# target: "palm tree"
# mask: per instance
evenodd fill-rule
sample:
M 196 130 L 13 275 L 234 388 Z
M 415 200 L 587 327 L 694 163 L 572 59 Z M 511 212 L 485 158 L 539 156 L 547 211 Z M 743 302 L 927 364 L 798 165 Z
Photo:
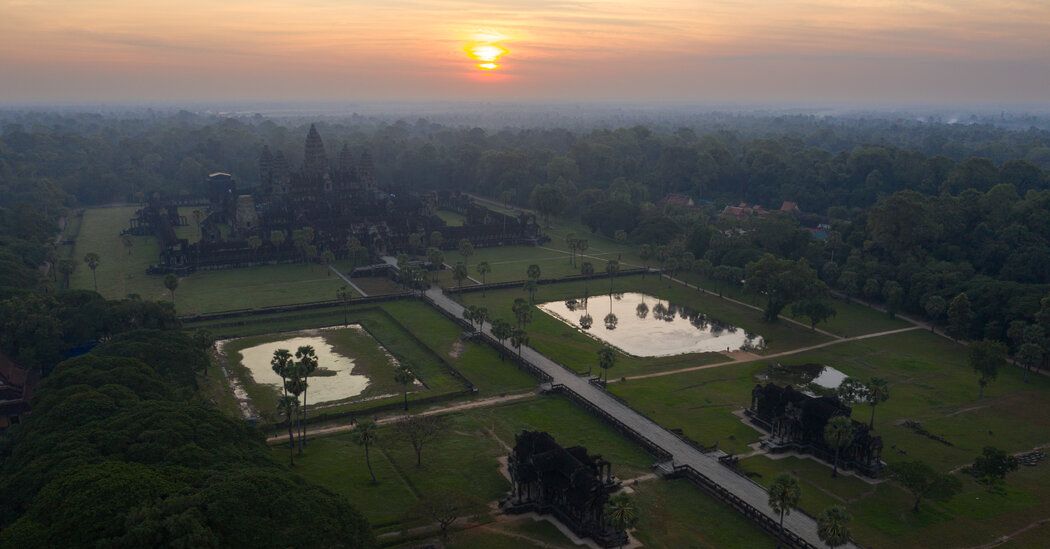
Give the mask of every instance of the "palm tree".
M 331 275 L 331 268 L 329 268 L 335 261 L 335 257 L 334 253 L 330 250 L 326 250 L 321 256 L 321 261 L 325 268 L 326 273 L 327 277 Z
M 134 246 L 134 240 L 131 234 L 126 233 L 121 236 L 121 240 L 124 246 L 127 248 L 129 257 L 131 255 L 133 244 Z
M 481 277 L 482 275 L 483 293 L 483 297 L 485 297 L 487 292 L 484 287 L 486 283 L 486 277 L 487 273 L 491 271 L 490 264 L 486 261 L 481 261 L 476 266 L 476 270 Z
M 403 386 L 404 402 L 404 410 L 408 411 L 407 400 L 407 389 L 410 384 L 412 384 L 415 379 L 414 375 L 408 367 L 404 365 L 400 365 L 395 369 L 394 378 L 395 381 Z
M 627 538 L 626 534 L 626 530 L 633 527 L 639 519 L 638 512 L 635 500 L 625 492 L 621 492 L 608 500 L 608 506 L 605 511 L 605 518 L 615 530 L 625 530 L 625 536 L 621 540 L 620 547 L 622 548 Z
M 179 284 L 179 280 L 177 275 L 173 274 L 167 274 L 164 278 L 163 282 L 165 287 L 170 291 L 172 304 L 174 305 L 175 302 L 174 297 L 175 291 Z
M 866 399 L 871 407 L 871 416 L 869 428 L 873 429 L 874 423 L 875 407 L 880 403 L 886 401 L 889 397 L 888 383 L 885 379 L 874 376 L 866 386 L 867 390 Z
M 566 234 L 565 239 L 566 245 L 570 252 L 570 264 L 571 266 L 575 265 L 574 259 L 578 241 L 575 232 L 570 232 Z
M 278 411 L 285 416 L 288 426 L 289 444 L 291 465 L 294 466 L 294 450 L 295 442 L 293 430 L 293 417 L 298 413 L 298 400 L 291 396 L 284 396 L 278 399 Z
M 501 346 L 502 346 L 507 339 L 511 337 L 513 330 L 513 326 L 507 321 L 503 319 L 497 319 L 492 322 L 491 329 L 492 336 L 497 339 Z M 501 362 L 504 358 L 504 354 L 501 352 Z
M 597 351 L 597 353 L 599 360 L 599 366 L 603 371 L 605 375 L 605 380 L 607 383 L 607 373 L 608 369 L 614 366 L 616 359 L 615 351 L 610 345 L 605 345 Z
M 581 275 L 585 277 L 585 299 L 589 297 L 589 281 L 590 277 L 594 275 L 594 267 L 592 263 L 588 261 L 581 262 Z
M 606 267 L 606 273 L 608 274 L 610 281 L 610 293 L 612 293 L 613 287 L 613 280 L 619 271 L 619 262 L 616 260 L 608 260 Z
M 274 372 L 282 378 L 282 387 L 284 387 L 284 395 L 287 396 L 287 390 L 286 386 L 289 369 L 293 363 L 291 352 L 286 349 L 278 349 L 274 351 L 273 357 L 271 360 L 271 367 Z
M 534 304 L 534 297 L 538 287 L 536 280 L 531 279 L 527 280 L 523 283 L 523 290 L 529 293 L 529 303 L 530 305 Z
M 849 527 L 851 517 L 844 507 L 838 506 L 833 506 L 825 509 L 817 518 L 818 531 L 818 535 L 822 541 L 832 548 L 846 543 L 849 541 L 851 534 Z
M 824 437 L 826 443 L 835 450 L 834 465 L 832 477 L 837 477 L 837 470 L 839 455 L 841 450 L 849 446 L 853 441 L 853 428 L 851 418 L 844 416 L 835 416 L 825 424 Z
M 459 241 L 458 245 L 458 249 L 460 254 L 463 258 L 463 263 L 468 265 L 469 259 L 475 252 L 474 247 L 469 239 L 464 238 Z
M 75 262 L 68 259 L 63 259 L 57 262 L 57 270 L 63 277 L 62 287 L 68 289 L 70 278 L 75 269 Z
M 308 411 L 307 406 L 307 393 L 308 383 L 306 383 L 307 378 L 317 369 L 319 362 L 314 349 L 311 345 L 301 346 L 296 351 L 295 356 L 298 360 L 297 365 L 304 380 L 303 387 L 303 412 L 304 420 L 303 427 L 305 435 L 305 422 Z M 306 445 L 305 436 L 303 436 L 301 442 L 302 447 Z
M 784 517 L 797 508 L 801 493 L 800 485 L 798 480 L 795 476 L 788 473 L 783 473 L 774 480 L 769 489 L 769 505 L 774 513 L 778 513 L 780 517 L 779 526 L 781 540 L 784 532 L 783 524 Z M 780 547 L 780 542 L 778 539 L 778 547 Z
M 511 343 L 518 351 L 519 366 L 521 362 L 521 347 L 524 345 L 528 345 L 529 340 L 527 332 L 525 330 L 518 328 L 513 331 L 511 335 Z
M 377 428 L 375 421 L 367 420 L 357 424 L 351 433 L 353 441 L 359 445 L 364 446 L 366 454 L 366 463 L 370 473 L 373 483 L 378 482 L 370 463 L 370 446 L 378 441 Z
M 84 256 L 84 261 L 92 271 L 93 276 L 94 288 L 95 292 L 97 292 L 97 282 L 96 269 L 100 264 L 101 260 L 99 254 L 94 252 L 89 252 Z
M 432 247 L 427 250 L 427 256 L 429 264 L 436 270 L 440 270 L 442 266 L 444 257 L 443 253 L 438 247 Z M 437 280 L 437 275 L 435 275 L 435 283 Z
M 468 277 L 468 271 L 466 265 L 462 262 L 457 262 L 453 269 L 453 278 L 457 280 L 458 290 L 462 297 L 462 281 Z
M 541 271 L 539 265 L 533 264 L 527 267 L 526 273 L 528 278 L 532 280 L 538 280 L 541 275 Z
M 285 387 L 290 394 L 298 401 L 300 396 L 306 389 L 307 382 L 301 365 L 293 362 L 286 370 L 288 377 L 285 382 Z M 305 438 L 305 427 L 303 423 L 302 415 L 298 413 L 297 429 L 300 435 L 299 452 L 301 455 L 303 447 L 303 438 Z
M 347 286 L 343 286 L 337 290 L 336 297 L 344 306 L 344 326 L 348 326 L 348 313 L 349 307 L 352 297 L 352 293 Z
M 512 307 L 512 311 L 517 321 L 518 328 L 522 328 L 526 325 L 529 318 L 531 316 L 530 305 L 524 298 L 516 298 L 513 303 Z

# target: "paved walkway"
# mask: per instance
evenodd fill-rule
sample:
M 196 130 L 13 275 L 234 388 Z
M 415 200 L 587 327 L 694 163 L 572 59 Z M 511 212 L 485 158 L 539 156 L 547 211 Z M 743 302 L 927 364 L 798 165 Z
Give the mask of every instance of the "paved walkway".
M 647 438 L 670 455 L 675 465 L 688 465 L 748 503 L 774 520 L 779 520 L 779 516 L 774 515 L 768 506 L 768 494 L 763 487 L 721 465 L 715 457 L 704 454 L 675 435 L 616 399 L 603 390 L 594 386 L 584 377 L 579 377 L 572 371 L 556 363 L 526 345 L 520 348 L 521 356 L 551 377 L 553 384 L 564 385 L 635 432 Z M 817 527 L 815 519 L 796 511 L 784 518 L 784 527 L 816 547 L 824 546 L 817 535 Z M 425 293 L 436 305 L 459 319 L 462 314 L 463 306 L 445 296 L 440 289 L 432 288 Z M 491 336 L 491 324 L 485 323 L 483 330 Z M 505 345 L 508 352 L 518 352 Z M 846 547 L 857 547 L 851 544 Z
M 367 293 L 355 284 L 346 276 L 333 266 L 329 265 L 329 269 L 336 274 L 356 291 L 363 297 L 368 297 Z

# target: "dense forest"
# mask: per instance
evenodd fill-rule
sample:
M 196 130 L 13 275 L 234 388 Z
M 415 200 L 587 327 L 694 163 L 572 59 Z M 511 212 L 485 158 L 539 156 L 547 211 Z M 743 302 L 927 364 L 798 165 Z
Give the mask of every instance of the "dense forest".
M 393 191 L 455 189 L 578 220 L 595 232 L 635 245 L 642 259 L 675 273 L 687 272 L 766 295 L 769 321 L 787 307 L 815 324 L 828 315 L 827 292 L 883 304 L 889 312 L 924 316 L 956 338 L 1003 340 L 1025 363 L 1045 364 L 1050 351 L 1050 131 L 1016 130 L 989 124 L 832 120 L 796 117 L 701 120 L 683 127 L 643 126 L 575 131 L 550 127 L 488 131 L 479 128 L 363 118 L 324 121 L 317 126 L 331 152 L 346 142 L 356 152 L 370 150 L 382 186 Z M 199 195 L 208 172 L 230 171 L 246 189 L 257 182 L 257 160 L 263 145 L 284 151 L 292 167 L 300 163 L 307 124 L 282 125 L 260 117 L 227 118 L 183 113 L 166 116 L 107 116 L 87 114 L 3 113 L 0 156 L 0 348 L 9 358 L 44 371 L 31 418 L 0 439 L 0 545 L 26 547 L 65 545 L 74 538 L 87 545 L 142 546 L 168 541 L 188 546 L 371 546 L 369 526 L 346 501 L 293 475 L 271 457 L 258 433 L 215 412 L 196 395 L 195 376 L 206 368 L 205 339 L 184 335 L 171 305 L 136 300 L 106 301 L 93 292 L 61 291 L 56 272 L 62 267 L 53 245 L 62 219 L 81 206 L 136 201 L 154 192 L 183 196 Z M 725 206 L 764 204 L 769 213 L 723 216 Z M 86 355 L 68 359 L 92 341 L 107 341 Z M 665 200 L 671 194 L 686 195 L 694 204 Z M 295 520 L 270 520 L 298 508 Z M 780 212 L 783 201 L 799 205 Z

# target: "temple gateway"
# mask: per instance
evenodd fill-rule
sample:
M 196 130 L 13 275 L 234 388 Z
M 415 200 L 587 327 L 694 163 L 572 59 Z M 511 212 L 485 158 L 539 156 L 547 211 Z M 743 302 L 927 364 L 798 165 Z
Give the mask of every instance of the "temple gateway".
M 499 504 L 507 514 L 534 512 L 552 515 L 568 527 L 578 536 L 592 539 L 603 547 L 617 547 L 627 540 L 626 531 L 613 529 L 605 519 L 605 506 L 611 492 L 619 488 L 621 483 L 611 472 L 611 464 L 599 455 L 589 455 L 585 447 L 562 448 L 547 432 L 523 431 L 515 437 L 515 446 L 507 463 L 512 483 L 511 496 Z
M 851 408 L 834 397 L 815 397 L 795 390 L 792 386 L 781 387 L 768 382 L 765 386 L 758 384 L 753 388 L 751 406 L 744 412 L 755 425 L 770 433 L 762 445 L 773 453 L 792 451 L 813 455 L 830 463 L 834 460 L 835 451 L 827 445 L 824 439 L 824 428 L 829 420 L 837 416 L 851 417 Z M 839 453 L 839 468 L 850 469 L 873 478 L 877 477 L 881 466 L 882 439 L 873 432 L 866 423 L 851 420 L 853 428 L 853 442 Z

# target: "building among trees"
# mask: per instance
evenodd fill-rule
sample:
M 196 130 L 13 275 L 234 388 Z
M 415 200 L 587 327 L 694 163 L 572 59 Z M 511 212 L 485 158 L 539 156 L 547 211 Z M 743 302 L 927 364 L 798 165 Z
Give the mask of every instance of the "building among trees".
M 765 386 L 758 384 L 753 388 L 751 407 L 744 411 L 753 424 L 770 433 L 762 444 L 772 452 L 796 451 L 805 454 L 811 454 L 830 463 L 835 459 L 835 450 L 826 443 L 824 433 L 828 421 L 837 416 L 850 417 L 852 409 L 835 397 L 816 397 L 797 391 L 791 386 L 780 387 L 768 382 Z M 839 467 L 851 469 L 871 477 L 876 477 L 881 467 L 882 438 L 874 433 L 867 424 L 851 420 L 853 433 L 852 442 L 839 452 Z

